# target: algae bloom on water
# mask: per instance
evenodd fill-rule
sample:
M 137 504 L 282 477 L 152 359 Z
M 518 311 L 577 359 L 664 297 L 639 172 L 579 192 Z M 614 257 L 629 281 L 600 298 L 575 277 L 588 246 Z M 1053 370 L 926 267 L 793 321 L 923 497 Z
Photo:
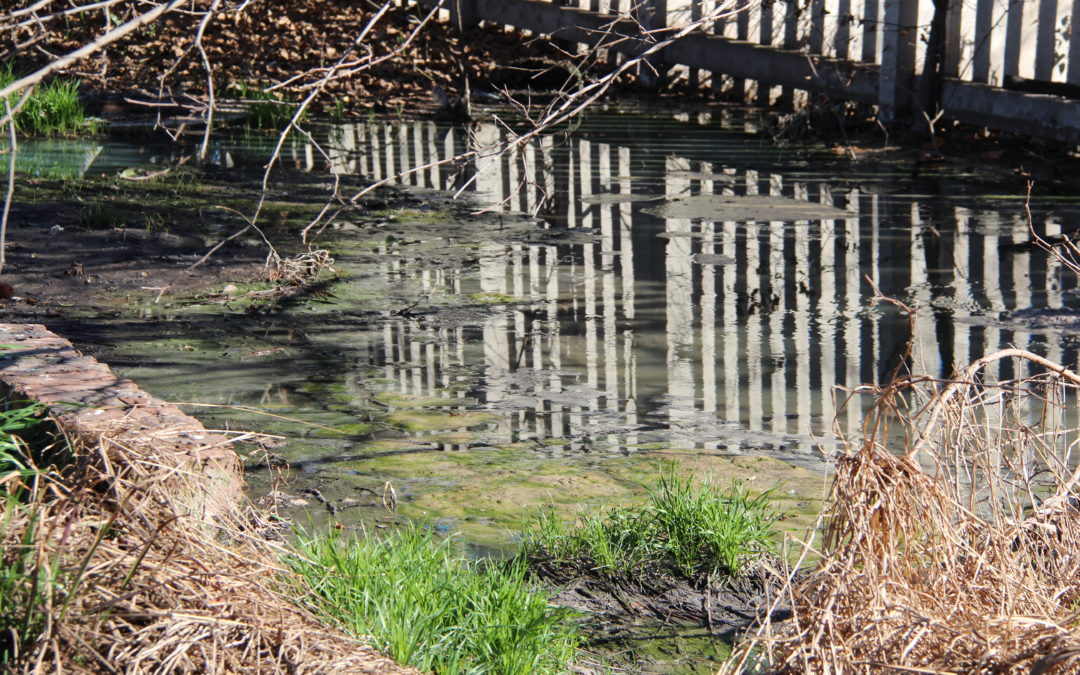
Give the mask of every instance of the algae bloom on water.
M 415 525 L 384 537 L 343 537 L 333 531 L 328 534 L 299 534 L 291 564 L 310 588 L 312 609 L 355 636 L 370 636 L 375 646 L 401 663 L 439 674 L 482 673 L 505 675 L 564 672 L 575 656 L 580 640 L 576 623 L 569 612 L 550 606 L 544 593 L 530 580 L 523 560 L 506 563 L 471 560 L 456 554 L 450 540 L 437 540 L 432 534 Z

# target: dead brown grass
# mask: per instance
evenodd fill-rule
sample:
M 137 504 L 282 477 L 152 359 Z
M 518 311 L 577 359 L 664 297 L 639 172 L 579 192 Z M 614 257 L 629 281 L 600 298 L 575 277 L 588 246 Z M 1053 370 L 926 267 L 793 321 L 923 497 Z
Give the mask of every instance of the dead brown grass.
M 58 570 L 57 574 L 30 575 L 7 602 L 24 602 L 34 594 L 45 617 L 37 637 L 27 644 L 11 671 L 33 673 L 413 673 L 322 624 L 297 605 L 280 560 L 280 546 L 267 538 L 260 514 L 236 509 L 215 515 L 213 521 L 192 514 L 178 495 L 189 495 L 206 479 L 185 472 L 145 446 L 137 450 L 104 437 L 97 445 L 78 448 L 76 464 L 62 476 L 42 477 L 29 484 L 29 498 L 16 505 L 9 500 L 1 515 L 4 566 L 12 565 L 18 556 L 29 556 L 37 571 Z
M 861 438 L 850 442 L 838 462 L 829 507 L 825 515 L 821 563 L 801 581 L 789 585 L 777 602 L 791 604 L 791 620 L 766 624 L 738 650 L 725 672 L 749 670 L 779 673 L 1080 673 L 1080 470 L 1077 395 L 1080 376 L 1030 352 L 1010 348 L 977 360 L 947 384 L 927 378 L 903 378 L 881 392 Z

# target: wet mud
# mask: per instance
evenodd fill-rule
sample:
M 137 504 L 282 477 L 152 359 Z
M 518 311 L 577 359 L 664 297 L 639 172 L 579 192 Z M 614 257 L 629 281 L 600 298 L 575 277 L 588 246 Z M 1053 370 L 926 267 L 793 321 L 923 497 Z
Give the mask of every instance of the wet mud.
M 690 581 L 647 570 L 633 577 L 610 577 L 599 574 L 587 567 L 547 561 L 534 561 L 535 574 L 552 589 L 552 602 L 580 613 L 588 627 L 589 647 L 606 660 L 607 664 L 634 673 L 671 672 L 715 672 L 728 652 L 726 648 L 770 613 L 773 621 L 784 621 L 790 609 L 775 600 L 782 585 L 777 562 L 763 560 L 736 579 Z M 712 641 L 711 650 L 704 645 Z

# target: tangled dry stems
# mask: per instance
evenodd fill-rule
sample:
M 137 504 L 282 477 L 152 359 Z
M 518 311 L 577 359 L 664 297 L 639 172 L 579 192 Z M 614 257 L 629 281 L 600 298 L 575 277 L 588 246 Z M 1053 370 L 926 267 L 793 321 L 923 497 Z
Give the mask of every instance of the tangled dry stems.
M 412 673 L 318 622 L 289 596 L 290 574 L 280 563 L 280 548 L 263 536 L 261 515 L 237 509 L 217 513 L 212 521 L 192 514 L 189 504 L 176 498 L 198 488 L 202 476 L 186 474 L 163 457 L 104 438 L 95 446 L 78 448 L 76 464 L 61 477 L 43 477 L 30 487 L 31 499 L 18 506 L 10 501 L 1 517 L 5 565 L 30 547 L 37 570 L 60 569 L 40 592 L 45 617 L 40 635 L 20 657 L 15 667 L 22 672 L 174 673 Z
M 326 249 L 316 249 L 292 257 L 282 258 L 275 251 L 271 251 L 266 263 L 267 278 L 272 282 L 298 286 L 311 282 L 318 281 L 323 272 L 337 273 L 333 266 L 334 260 Z
M 805 579 L 787 586 L 781 599 L 793 608 L 792 619 L 781 623 L 765 622 L 725 669 L 788 673 L 950 672 L 955 673 L 1080 673 L 1080 498 L 1076 494 L 1077 480 L 1077 374 L 1026 351 L 1010 349 L 982 358 L 947 384 L 927 378 L 906 378 L 883 390 L 862 435 L 839 458 L 825 523 L 821 562 Z M 1004 373 L 1026 373 L 1025 377 L 1006 379 Z

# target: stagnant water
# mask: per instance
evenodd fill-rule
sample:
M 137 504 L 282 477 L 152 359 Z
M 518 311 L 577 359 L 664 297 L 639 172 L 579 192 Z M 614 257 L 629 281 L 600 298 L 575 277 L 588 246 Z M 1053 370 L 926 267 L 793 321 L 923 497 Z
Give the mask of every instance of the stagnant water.
M 285 148 L 288 165 L 316 175 L 330 171 L 378 180 L 406 171 L 395 183 L 421 189 L 462 189 L 476 206 L 505 214 L 506 232 L 489 214 L 481 227 L 420 203 L 378 225 L 353 226 L 345 212 L 323 234 L 344 279 L 329 297 L 255 317 L 217 305 L 140 309 L 167 328 L 150 338 L 124 341 L 113 351 L 119 370 L 162 398 L 248 406 L 290 419 L 198 408 L 210 425 L 252 426 L 290 439 L 279 451 L 292 465 L 282 492 L 323 512 L 313 490 L 331 503 L 334 519 L 389 522 L 401 516 L 424 517 L 483 546 L 510 543 L 522 514 L 542 504 L 568 507 L 628 499 L 663 458 L 720 479 L 748 478 L 764 489 L 782 480 L 783 507 L 810 521 L 823 494 L 835 429 L 857 435 L 870 398 L 844 390 L 886 380 L 909 339 L 906 320 L 888 307 L 871 304 L 875 289 L 917 308 L 916 362 L 925 374 L 941 376 L 991 350 L 1016 344 L 1070 365 L 1076 362 L 1077 336 L 1014 317 L 1018 310 L 1068 308 L 1076 303 L 1076 280 L 1060 263 L 1031 246 L 1021 178 L 991 183 L 974 174 L 913 172 L 912 163 L 850 161 L 819 150 L 776 147 L 735 122 L 696 115 L 652 116 L 596 115 L 505 156 L 492 154 L 505 140 L 504 126 L 488 120 L 467 130 L 420 121 L 332 125 L 318 132 L 327 156 L 300 138 Z M 112 171 L 148 160 L 141 142 L 118 140 L 84 146 L 45 146 L 34 161 L 51 171 Z M 269 139 L 218 139 L 214 155 L 224 167 L 258 167 L 266 161 Z M 1067 200 L 1040 198 L 1033 225 L 1042 236 L 1060 236 L 1077 210 Z M 281 472 L 254 456 L 249 476 L 255 495 L 272 489 Z M 397 517 L 382 510 L 387 481 L 401 501 Z M 481 157 L 447 165 L 431 164 L 471 149 Z M 368 424 L 388 413 L 403 430 Z

